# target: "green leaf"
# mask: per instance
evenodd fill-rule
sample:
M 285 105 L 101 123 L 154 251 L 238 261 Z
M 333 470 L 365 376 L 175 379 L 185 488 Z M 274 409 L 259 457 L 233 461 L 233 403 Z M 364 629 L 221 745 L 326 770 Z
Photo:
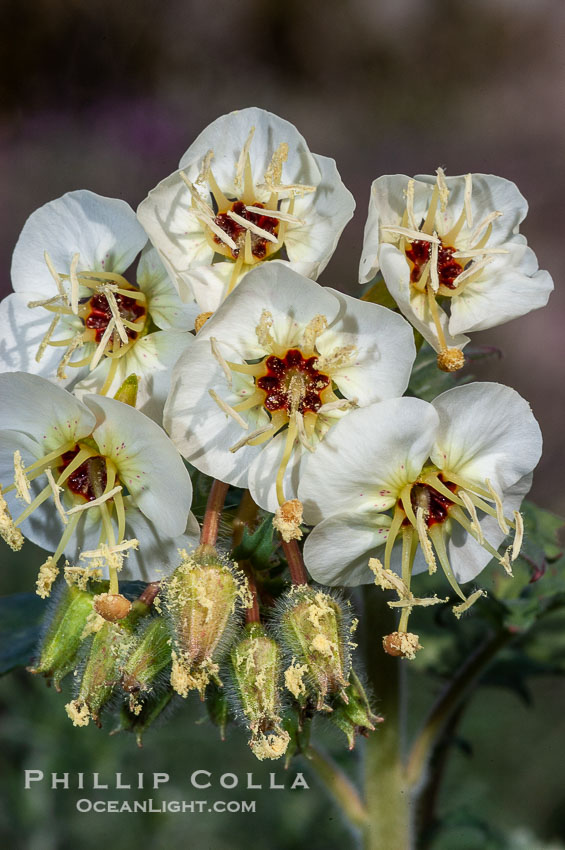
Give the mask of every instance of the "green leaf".
M 46 609 L 46 603 L 34 593 L 18 593 L 0 597 L 0 674 L 4 674 L 20 666 L 28 666 L 39 637 L 42 619 Z
M 264 570 L 270 568 L 270 560 L 273 549 L 273 540 L 274 530 L 272 522 L 272 515 L 268 514 L 256 530 L 252 534 L 245 528 L 241 542 L 233 551 L 233 556 L 236 561 L 250 561 L 254 568 L 260 570 Z

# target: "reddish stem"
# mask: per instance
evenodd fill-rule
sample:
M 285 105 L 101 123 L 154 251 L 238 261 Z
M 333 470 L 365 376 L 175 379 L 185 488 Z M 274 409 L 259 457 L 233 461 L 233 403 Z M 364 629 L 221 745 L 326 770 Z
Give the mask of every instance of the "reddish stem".
M 204 518 L 202 528 L 200 540 L 201 545 L 209 545 L 214 546 L 217 539 L 221 514 L 229 487 L 229 484 L 222 482 L 218 480 L 214 480 L 209 494 Z
M 251 607 L 246 609 L 246 622 L 249 623 L 260 622 L 260 616 L 258 596 L 257 587 L 252 568 L 250 568 L 245 570 L 253 603 Z
M 301 551 L 296 540 L 292 540 L 288 542 L 282 540 L 282 545 L 288 564 L 292 582 L 295 585 L 308 584 L 307 575 Z

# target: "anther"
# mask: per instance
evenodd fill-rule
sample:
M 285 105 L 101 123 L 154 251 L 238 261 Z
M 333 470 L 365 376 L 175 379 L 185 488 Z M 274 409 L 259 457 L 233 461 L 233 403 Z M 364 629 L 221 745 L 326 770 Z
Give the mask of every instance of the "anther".
M 14 454 L 14 484 L 18 498 L 30 505 L 31 501 L 30 488 L 20 451 L 16 450 Z
M 524 527 L 523 517 L 519 511 L 514 511 L 513 515 L 515 523 L 515 535 L 512 547 L 511 561 L 515 561 L 519 554 L 523 543 Z
M 490 494 L 495 504 L 497 519 L 500 529 L 505 535 L 509 533 L 509 528 L 505 516 L 501 498 L 492 485 L 489 479 L 485 479 L 485 483 Z

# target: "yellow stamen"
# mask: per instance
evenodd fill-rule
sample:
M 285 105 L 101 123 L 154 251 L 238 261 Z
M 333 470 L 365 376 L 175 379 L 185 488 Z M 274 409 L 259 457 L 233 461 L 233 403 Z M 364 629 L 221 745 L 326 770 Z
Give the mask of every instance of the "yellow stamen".
M 109 341 L 115 327 L 115 319 L 111 318 L 100 340 L 90 363 L 90 371 L 94 370 L 104 355 L 106 347 Z
M 472 204 L 472 176 L 469 172 L 465 177 L 464 206 L 467 226 L 471 228 L 473 223 Z
M 509 528 L 504 514 L 504 510 L 500 496 L 493 487 L 489 479 L 485 479 L 485 483 L 490 494 L 495 504 L 497 521 L 502 532 L 505 534 L 509 534 Z
M 277 243 L 277 236 L 261 228 L 257 225 L 231 210 L 230 209 L 226 215 L 247 230 L 264 239 L 273 243 Z
M 416 512 L 416 529 L 418 534 L 419 540 L 428 568 L 429 574 L 431 575 L 437 571 L 437 564 L 435 558 L 432 545 L 428 536 L 428 531 L 425 519 L 426 515 L 423 507 L 419 506 Z
M 60 319 L 60 315 L 55 315 L 52 320 L 47 331 L 42 340 L 36 353 L 35 358 L 36 362 L 40 362 L 49 342 L 50 342 L 52 336 Z M 29 302 L 28 307 L 33 306 L 33 302 Z
M 452 608 L 454 615 L 459 619 L 463 613 L 469 609 L 479 598 L 483 596 L 487 596 L 486 590 L 478 589 L 466 599 L 463 603 Z
M 515 535 L 512 547 L 511 561 L 515 561 L 519 554 L 522 546 L 524 533 L 524 524 L 522 514 L 518 511 L 514 511 L 515 530 Z
M 15 472 L 14 482 L 18 498 L 30 505 L 31 501 L 29 482 L 27 478 L 20 451 L 16 450 L 14 453 L 14 474 Z
M 77 269 L 80 258 L 79 253 L 75 253 L 72 258 L 71 262 L 69 275 L 71 284 L 70 303 L 72 313 L 78 316 L 79 286 L 79 282 L 77 276 Z
M 256 429 L 241 439 L 232 446 L 230 447 L 229 451 L 233 453 L 237 452 L 241 448 L 249 444 L 258 437 L 269 432 L 276 433 L 273 427 L 270 423 L 268 424 Z
M 232 384 L 232 374 L 229 365 L 222 355 L 219 348 L 217 340 L 215 337 L 211 337 L 210 342 L 212 353 L 216 360 L 217 360 L 223 371 L 229 388 L 231 388 Z
M 13 551 L 19 551 L 22 547 L 24 542 L 24 538 L 21 532 L 15 525 L 10 513 L 6 502 L 0 489 L 0 535 L 4 541 L 8 544 Z
M 63 490 L 63 488 L 58 486 L 56 483 L 52 473 L 51 468 L 48 467 L 45 471 L 46 476 L 52 491 L 52 493 L 56 509 L 65 525 L 69 522 L 66 513 L 63 508 L 60 498 L 60 494 Z
M 218 395 L 213 389 L 209 389 L 209 393 L 212 398 L 224 413 L 234 419 L 240 426 L 246 430 L 248 430 L 249 426 L 247 422 L 230 406 L 222 399 Z
M 51 275 L 57 287 L 60 296 L 68 303 L 68 299 L 67 294 L 62 283 L 60 275 L 56 271 L 53 263 L 47 251 L 44 251 L 44 259 Z
M 81 331 L 73 337 L 58 366 L 56 374 L 59 379 L 63 380 L 68 377 L 65 370 L 75 350 L 84 345 L 84 341 L 83 332 Z
M 484 536 L 480 524 L 474 503 L 468 493 L 464 490 L 460 490 L 458 494 L 463 502 L 472 519 L 471 526 L 475 531 L 478 542 L 482 545 L 484 544 Z
M 118 485 L 94 500 L 91 500 L 83 504 L 77 505 L 70 509 L 67 513 L 69 515 L 95 507 L 101 506 L 105 502 L 110 499 L 122 490 L 122 486 Z
M 466 600 L 466 598 L 458 584 L 449 561 L 443 535 L 443 530 L 442 526 L 438 524 L 430 528 L 428 532 L 433 544 L 442 568 L 452 588 L 461 599 Z

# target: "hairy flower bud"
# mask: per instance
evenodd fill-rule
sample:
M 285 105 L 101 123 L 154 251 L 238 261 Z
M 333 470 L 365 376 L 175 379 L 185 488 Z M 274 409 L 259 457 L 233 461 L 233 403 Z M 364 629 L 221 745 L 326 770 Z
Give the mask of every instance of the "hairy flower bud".
M 66 675 L 74 669 L 82 640 L 95 628 L 97 619 L 102 622 L 93 609 L 94 593 L 61 583 L 61 591 L 53 600 L 50 618 L 48 614 L 46 627 L 38 650 L 36 664 L 27 671 L 36 674 L 42 674 L 52 679 L 56 690 L 61 691 L 60 683 Z
M 346 735 L 350 751 L 355 747 L 355 736 L 360 735 L 366 736 L 375 729 L 375 724 L 382 722 L 383 718 L 373 713 L 369 701 L 362 684 L 355 672 L 351 670 L 348 686 L 346 690 L 348 701 L 343 702 L 336 706 L 331 716 L 332 722 Z
M 172 667 L 171 682 L 174 689 L 185 698 L 190 690 L 197 689 L 202 699 L 206 687 L 211 679 L 221 684 L 218 676 L 219 662 L 229 647 L 232 636 L 236 610 L 238 603 L 248 604 L 249 591 L 245 576 L 228 562 L 223 560 L 212 546 L 201 546 L 190 556 L 184 551 L 181 564 L 164 584 L 163 596 L 172 638 Z
M 130 615 L 116 624 L 103 620 L 101 626 L 95 633 L 83 667 L 77 694 L 74 700 L 66 705 L 66 711 L 75 726 L 86 726 L 92 718 L 97 725 L 101 725 L 99 718 L 102 709 L 111 698 L 120 679 L 123 666 L 132 648 L 132 636 L 136 621 L 148 612 L 149 607 L 138 601 L 133 604 Z
M 122 731 L 130 732 L 135 735 L 138 747 L 143 747 L 143 738 L 150 726 L 157 722 L 161 722 L 172 713 L 176 695 L 170 686 L 159 692 L 151 692 L 141 705 L 141 710 L 136 713 L 131 711 L 127 703 L 123 704 L 118 717 L 117 725 L 110 734 L 114 735 Z
M 300 703 L 310 696 L 315 697 L 317 710 L 333 710 L 325 701 L 328 696 L 338 694 L 347 702 L 346 688 L 351 662 L 351 619 L 346 605 L 328 593 L 303 585 L 295 585 L 283 598 L 279 606 L 279 631 L 281 640 L 287 651 L 290 662 L 285 672 L 285 686 Z
M 266 758 L 275 759 L 281 757 L 286 751 L 290 738 L 289 733 L 280 727 L 281 699 L 281 680 L 282 664 L 281 651 L 276 641 L 268 635 L 264 627 L 258 623 L 251 623 L 246 626 L 242 637 L 233 648 L 231 654 L 231 664 L 237 697 L 241 713 L 251 732 L 250 747 L 258 759 L 262 760 Z
M 122 687 L 129 695 L 129 710 L 136 715 L 140 714 L 147 697 L 154 689 L 162 673 L 171 662 L 171 655 L 170 638 L 166 622 L 160 617 L 154 617 L 141 627 L 139 633 L 134 636 L 130 650 L 122 669 Z M 139 697 L 144 697 L 142 702 Z

